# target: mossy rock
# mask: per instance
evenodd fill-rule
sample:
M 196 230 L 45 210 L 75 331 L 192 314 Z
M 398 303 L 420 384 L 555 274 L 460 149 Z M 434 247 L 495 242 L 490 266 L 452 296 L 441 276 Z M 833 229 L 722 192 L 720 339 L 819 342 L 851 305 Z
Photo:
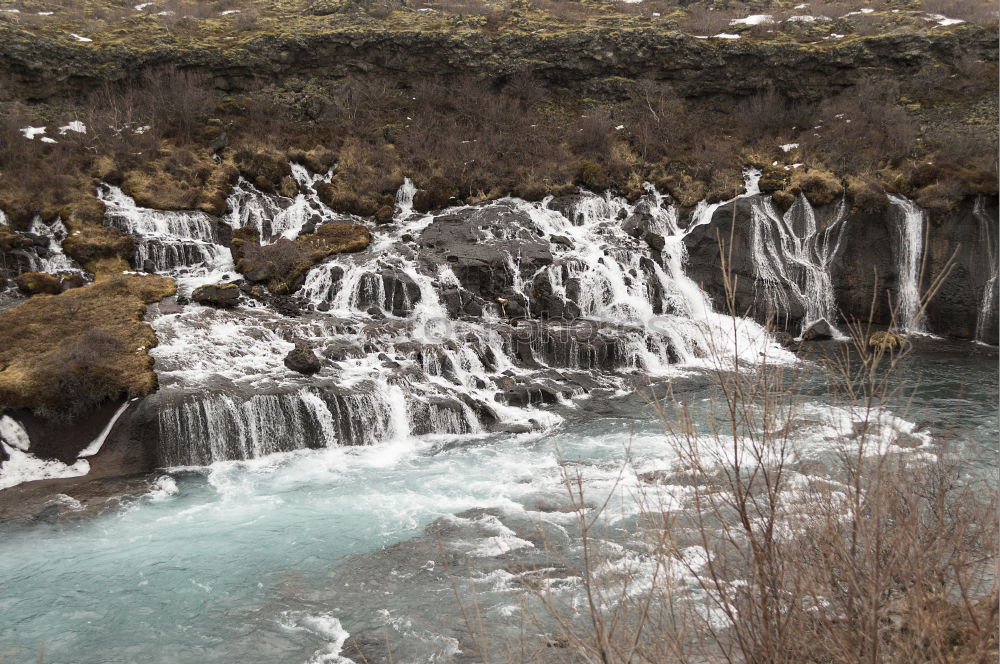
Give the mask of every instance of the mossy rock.
M 889 198 L 880 184 L 872 179 L 854 176 L 848 176 L 846 190 L 848 198 L 854 207 L 863 212 L 878 212 L 886 209 L 889 205 Z
M 134 253 L 134 240 L 131 235 L 110 227 L 93 225 L 73 225 L 69 234 L 63 243 L 63 248 L 66 254 L 91 271 L 96 271 L 90 266 L 103 259 L 119 259 L 127 261 Z
M 764 193 L 770 193 L 784 189 L 789 183 L 791 179 L 790 173 L 780 166 L 768 166 L 763 169 L 759 183 L 760 190 Z
M 447 179 L 440 176 L 434 176 L 414 194 L 413 205 L 416 210 L 423 212 L 441 209 L 448 206 L 459 194 L 457 186 Z
M 844 187 L 838 178 L 831 172 L 819 169 L 810 169 L 806 170 L 798 169 L 791 179 L 791 188 L 793 193 L 803 193 L 811 204 L 817 206 L 828 205 L 838 198 L 844 191 Z
M 15 280 L 19 289 L 26 294 L 30 295 L 41 294 L 50 294 L 54 295 L 60 293 L 62 289 L 61 280 L 56 276 L 48 273 L 40 272 L 29 272 L 18 275 Z
M 145 305 L 176 293 L 173 280 L 155 275 L 118 275 L 99 282 L 51 296 L 33 297 L 16 307 L 0 312 L 0 402 L 10 407 L 28 408 L 41 415 L 68 418 L 107 400 L 147 395 L 156 389 L 157 381 L 148 349 L 156 345 L 156 337 L 151 327 L 144 321 Z
M 604 168 L 595 162 L 585 161 L 581 163 L 576 180 L 579 185 L 588 189 L 599 192 L 606 190 L 611 184 L 610 178 Z
M 259 189 L 269 193 L 274 193 L 280 190 L 284 178 L 291 176 L 291 166 L 284 155 L 273 151 L 254 151 L 245 149 L 237 151 L 234 157 L 234 162 L 241 175 Z
M 241 292 L 239 288 L 236 284 L 228 283 L 219 283 L 215 284 L 207 284 L 200 286 L 193 291 L 192 295 L 192 299 L 197 302 L 211 306 L 223 308 L 230 308 L 237 305 L 240 297 Z
M 869 336 L 869 345 L 881 349 L 893 349 L 902 347 L 906 341 L 903 338 L 889 331 L 876 331 Z
M 307 151 L 306 150 L 294 149 L 288 151 L 288 158 L 295 163 L 302 164 L 312 172 L 318 174 L 322 174 L 328 172 L 334 165 L 336 161 L 336 153 L 332 150 L 321 146 L 317 146 Z

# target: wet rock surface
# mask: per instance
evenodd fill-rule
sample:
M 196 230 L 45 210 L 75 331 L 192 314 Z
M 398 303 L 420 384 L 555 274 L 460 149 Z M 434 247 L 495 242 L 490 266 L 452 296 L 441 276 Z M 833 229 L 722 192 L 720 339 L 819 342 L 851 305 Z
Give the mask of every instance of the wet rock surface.
M 283 361 L 286 367 L 296 372 L 308 375 L 316 373 L 321 369 L 321 362 L 319 356 L 318 358 L 310 345 L 302 343 L 297 343 L 294 349 L 285 356 Z
M 231 284 L 211 284 L 198 287 L 192 294 L 192 299 L 202 304 L 225 308 L 236 306 L 239 301 L 241 293 L 238 285 L 230 283 Z

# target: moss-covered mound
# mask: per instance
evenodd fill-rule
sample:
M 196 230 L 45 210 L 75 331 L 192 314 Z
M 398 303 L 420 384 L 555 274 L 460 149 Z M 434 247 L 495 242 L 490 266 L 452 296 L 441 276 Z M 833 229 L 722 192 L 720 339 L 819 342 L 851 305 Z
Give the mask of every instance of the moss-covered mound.
M 157 381 L 148 349 L 157 343 L 151 326 L 143 321 L 146 305 L 173 294 L 176 290 L 173 281 L 164 277 L 148 275 L 120 275 L 55 295 L 36 295 L 18 306 L 0 313 L 0 402 L 3 406 L 29 408 L 46 416 L 69 417 L 108 399 L 149 394 L 156 389 Z
M 264 283 L 273 294 L 282 295 L 293 292 L 301 286 L 305 274 L 313 265 L 334 254 L 358 252 L 368 248 L 372 237 L 366 226 L 356 224 L 325 224 L 314 232 L 301 235 L 293 241 L 282 238 L 268 245 L 261 245 L 256 229 L 244 227 L 235 231 L 232 241 L 232 250 L 237 269 L 251 282 Z

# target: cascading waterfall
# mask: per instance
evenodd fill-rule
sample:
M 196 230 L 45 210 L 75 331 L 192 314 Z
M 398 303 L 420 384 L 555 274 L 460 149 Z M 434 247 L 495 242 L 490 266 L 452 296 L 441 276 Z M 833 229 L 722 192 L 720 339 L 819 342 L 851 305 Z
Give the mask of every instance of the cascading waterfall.
M 998 307 L 998 301 L 997 284 L 999 264 L 997 228 L 996 221 L 990 218 L 985 209 L 984 197 L 980 196 L 975 201 L 973 212 L 979 226 L 980 240 L 980 246 L 985 250 L 989 268 L 989 276 L 984 286 L 974 336 L 974 340 L 982 342 L 987 338 L 989 324 Z
M 838 335 L 832 323 L 836 320 L 837 308 L 831 273 L 831 264 L 837 253 L 844 233 L 847 203 L 842 199 L 836 204 L 831 218 L 822 224 L 817 222 L 815 211 L 804 195 L 800 195 L 786 213 L 780 215 L 770 198 L 756 198 L 751 205 L 753 262 L 756 280 L 755 285 L 767 308 L 768 316 L 789 318 L 793 312 L 801 312 L 802 331 L 821 319 L 827 321 Z
M 264 307 L 217 310 L 195 304 L 153 320 L 160 344 L 152 350 L 162 389 L 139 406 L 138 420 L 152 421 L 164 465 L 204 464 L 225 459 L 249 459 L 273 453 L 433 434 L 444 435 L 539 428 L 561 420 L 553 408 L 600 385 L 619 391 L 630 373 L 669 375 L 677 364 L 704 364 L 724 356 L 756 361 L 762 352 L 785 358 L 758 324 L 714 313 L 706 294 L 684 273 L 685 249 L 676 209 L 654 190 L 634 204 L 613 196 L 581 193 L 556 210 L 551 199 L 537 204 L 508 198 L 481 206 L 453 208 L 437 215 L 413 212 L 414 185 L 408 179 L 398 193 L 393 222 L 377 227 L 368 251 L 336 256 L 310 270 L 297 297 L 310 311 L 306 317 L 289 319 Z M 109 223 L 137 238 L 136 263 L 182 278 L 196 273 L 202 281 L 232 270 L 230 253 L 221 243 L 219 221 L 199 212 L 162 212 L 140 208 L 118 188 L 101 186 Z M 320 202 L 313 185 L 330 179 L 292 166 L 300 192 L 293 198 L 265 194 L 241 180 L 230 199 L 229 225 L 257 227 L 265 242 L 343 219 Z M 288 371 L 282 359 L 296 342 L 307 342 L 324 361 L 320 373 L 307 377 Z M 664 241 L 656 250 L 624 227 L 633 222 Z M 709 223 L 715 206 L 701 206 L 694 224 Z M 568 317 L 550 318 L 551 311 L 563 311 Z M 522 322 L 509 324 L 512 311 Z
M 37 271 L 42 271 L 51 273 L 70 272 L 82 272 L 78 265 L 63 253 L 62 244 L 68 233 L 67 229 L 60 218 L 56 218 L 51 224 L 46 224 L 37 216 L 32 220 L 29 232 L 49 239 L 47 255 L 39 260 L 39 266 Z
M 208 273 L 231 268 L 231 255 L 228 249 L 222 246 L 216 221 L 206 213 L 195 211 L 163 211 L 139 207 L 133 199 L 116 187 L 104 184 L 98 190 L 98 196 L 105 205 L 105 223 L 135 237 L 135 254 L 133 262 L 137 268 L 178 276 L 182 274 Z
M 293 239 L 299 235 L 307 224 L 316 225 L 340 216 L 332 212 L 319 198 L 314 186 L 321 182 L 329 182 L 333 174 L 332 170 L 324 174 L 313 174 L 300 164 L 291 164 L 291 175 L 300 191 L 292 198 L 262 192 L 240 176 L 227 202 L 230 212 L 224 220 L 234 228 L 253 227 L 260 233 L 262 242 L 266 244 L 280 237 Z
M 889 194 L 890 203 L 896 214 L 897 223 L 898 297 L 896 317 L 898 327 L 908 333 L 926 333 L 925 321 L 921 310 L 920 280 L 923 249 L 924 219 L 923 212 L 916 203 L 902 196 Z

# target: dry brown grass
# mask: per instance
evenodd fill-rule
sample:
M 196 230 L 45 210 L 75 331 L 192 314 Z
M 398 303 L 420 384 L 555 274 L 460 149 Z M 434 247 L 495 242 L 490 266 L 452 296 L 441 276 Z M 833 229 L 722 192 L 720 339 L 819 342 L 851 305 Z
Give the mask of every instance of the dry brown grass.
M 306 272 L 315 264 L 334 254 L 363 251 L 369 246 L 371 239 L 370 231 L 365 226 L 357 224 L 325 224 L 312 233 L 302 234 L 294 240 L 281 238 L 267 245 L 261 245 L 259 236 L 255 229 L 247 227 L 239 229 L 234 233 L 232 247 L 237 269 L 252 282 L 266 283 L 272 293 L 281 295 L 293 292 L 300 287 Z
M 8 406 L 29 408 L 52 417 L 69 417 L 107 399 L 148 394 L 156 388 L 156 378 L 147 349 L 157 344 L 155 334 L 143 319 L 145 304 L 155 302 L 175 292 L 173 280 L 159 276 L 121 275 L 56 295 L 36 295 L 18 306 L 0 313 L 0 401 Z

